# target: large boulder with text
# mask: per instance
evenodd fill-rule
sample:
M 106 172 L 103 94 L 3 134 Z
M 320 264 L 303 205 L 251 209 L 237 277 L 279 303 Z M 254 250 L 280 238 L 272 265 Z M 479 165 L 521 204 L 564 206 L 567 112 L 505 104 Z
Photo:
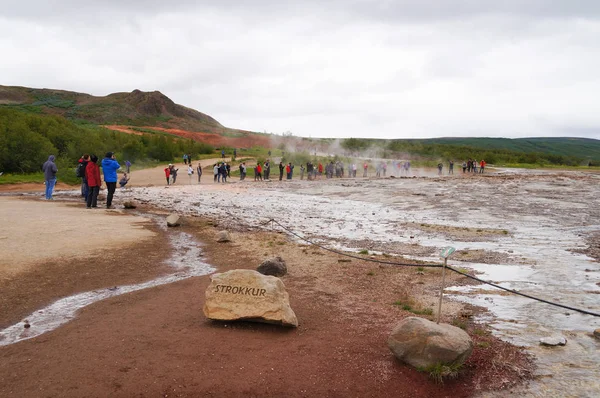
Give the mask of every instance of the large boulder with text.
M 278 277 L 264 275 L 252 270 L 232 270 L 212 275 L 210 284 L 205 293 L 205 304 L 203 310 L 207 318 L 221 321 L 244 320 L 276 324 L 297 327 L 299 322 L 289 303 L 289 296 L 282 281 Z
M 471 354 L 473 347 L 473 342 L 465 331 L 457 327 L 447 324 L 440 324 L 418 317 L 409 317 L 404 319 L 396 325 L 388 339 L 388 347 L 399 360 L 416 368 L 425 368 L 439 364 L 454 365 L 462 364 Z

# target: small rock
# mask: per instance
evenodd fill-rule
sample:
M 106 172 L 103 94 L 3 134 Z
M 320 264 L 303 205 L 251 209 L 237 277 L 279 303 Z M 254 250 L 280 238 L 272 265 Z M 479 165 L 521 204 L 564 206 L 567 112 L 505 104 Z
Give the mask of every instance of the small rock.
M 544 337 L 540 339 L 540 345 L 549 346 L 562 346 L 566 345 L 567 341 L 567 339 L 561 336 L 552 336 L 548 337 Z
M 25 320 L 24 323 L 24 328 L 27 329 L 31 327 L 30 322 L 29 324 L 28 320 Z
M 228 231 L 224 230 L 225 231 L 220 231 L 217 236 L 217 242 L 223 243 L 230 242 L 231 242 L 231 239 L 229 234 Z
M 600 328 L 599 328 L 595 330 L 594 329 L 593 335 L 598 339 L 600 339 Z
M 127 209 L 133 209 L 137 208 L 137 204 L 133 201 L 125 201 L 123 204 L 124 208 Z
M 258 266 L 257 271 L 264 275 L 269 275 L 279 277 L 283 276 L 287 274 L 287 267 L 285 261 L 281 257 L 277 256 L 278 257 L 271 258 L 264 261 Z
M 180 224 L 180 218 L 178 214 L 170 214 L 167 218 L 166 220 L 167 224 L 168 227 L 172 227 L 179 226 Z

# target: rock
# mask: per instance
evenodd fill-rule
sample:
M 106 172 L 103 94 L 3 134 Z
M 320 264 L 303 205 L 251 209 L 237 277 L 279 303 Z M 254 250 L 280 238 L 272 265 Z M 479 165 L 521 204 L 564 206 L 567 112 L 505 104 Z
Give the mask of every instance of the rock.
M 230 242 L 231 242 L 231 239 L 229 234 L 228 231 L 224 230 L 222 231 L 220 231 L 217 236 L 217 242 L 223 243 Z
M 540 345 L 549 346 L 562 346 L 566 345 L 567 341 L 567 339 L 562 336 L 552 336 L 540 338 Z
M 593 335 L 598 339 L 600 339 L 600 328 L 595 330 L 594 329 Z
M 137 208 L 137 204 L 133 201 L 125 201 L 123 204 L 124 208 L 127 209 L 135 209 Z
M 224 273 L 215 274 L 211 276 L 211 282 L 205 293 L 206 300 L 203 310 L 207 318 L 215 320 L 245 320 L 297 327 L 299 322 L 289 303 L 289 296 L 282 281 L 274 276 L 263 275 L 256 271 L 250 270 L 232 270 Z
M 168 228 L 169 227 L 175 227 L 180 225 L 180 218 L 178 214 L 173 213 L 168 216 L 166 220 Z
M 279 277 L 283 276 L 287 274 L 287 267 L 285 261 L 281 257 L 277 256 L 278 257 L 271 258 L 266 260 L 258 266 L 257 271 L 264 275 L 269 275 Z
M 27 329 L 31 327 L 31 326 L 28 320 L 25 320 L 24 323 L 24 328 Z
M 473 342 L 465 331 L 457 327 L 447 324 L 439 324 L 419 317 L 407 317 L 397 324 L 388 339 L 388 346 L 395 356 L 401 361 L 417 368 L 425 368 L 439 364 L 462 364 L 471 354 L 473 347 Z

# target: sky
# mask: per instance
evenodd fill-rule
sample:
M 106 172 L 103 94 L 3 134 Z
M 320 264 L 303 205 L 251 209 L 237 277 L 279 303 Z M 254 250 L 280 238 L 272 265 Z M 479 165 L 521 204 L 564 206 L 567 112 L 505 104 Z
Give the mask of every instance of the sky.
M 600 0 L 395 0 L 210 1 L 198 0 L 36 0 L 24 1 L 4 0 L 0 12 L 0 84 L 69 90 L 101 96 L 114 92 L 159 90 L 176 102 L 210 115 L 227 127 L 308 137 L 360 137 L 385 138 L 574 136 L 600 139 Z

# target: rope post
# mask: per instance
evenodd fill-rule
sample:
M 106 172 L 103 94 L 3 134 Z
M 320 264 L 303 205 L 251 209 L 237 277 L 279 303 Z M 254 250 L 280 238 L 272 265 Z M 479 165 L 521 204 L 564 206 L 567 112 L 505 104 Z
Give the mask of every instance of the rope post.
M 447 260 L 450 255 L 456 250 L 452 247 L 447 247 L 442 250 L 440 255 L 444 260 L 443 268 L 442 273 L 442 281 L 439 300 L 438 309 L 437 324 L 441 323 L 440 322 L 441 316 L 441 310 L 443 297 L 443 293 L 445 286 L 445 273 L 447 265 Z
M 437 324 L 441 323 L 440 322 L 441 314 L 441 310 L 443 297 L 443 293 L 445 285 L 445 272 L 447 264 L 447 258 L 444 258 L 444 262 L 442 274 L 442 282 L 440 292 L 439 302 L 438 307 L 438 311 Z

